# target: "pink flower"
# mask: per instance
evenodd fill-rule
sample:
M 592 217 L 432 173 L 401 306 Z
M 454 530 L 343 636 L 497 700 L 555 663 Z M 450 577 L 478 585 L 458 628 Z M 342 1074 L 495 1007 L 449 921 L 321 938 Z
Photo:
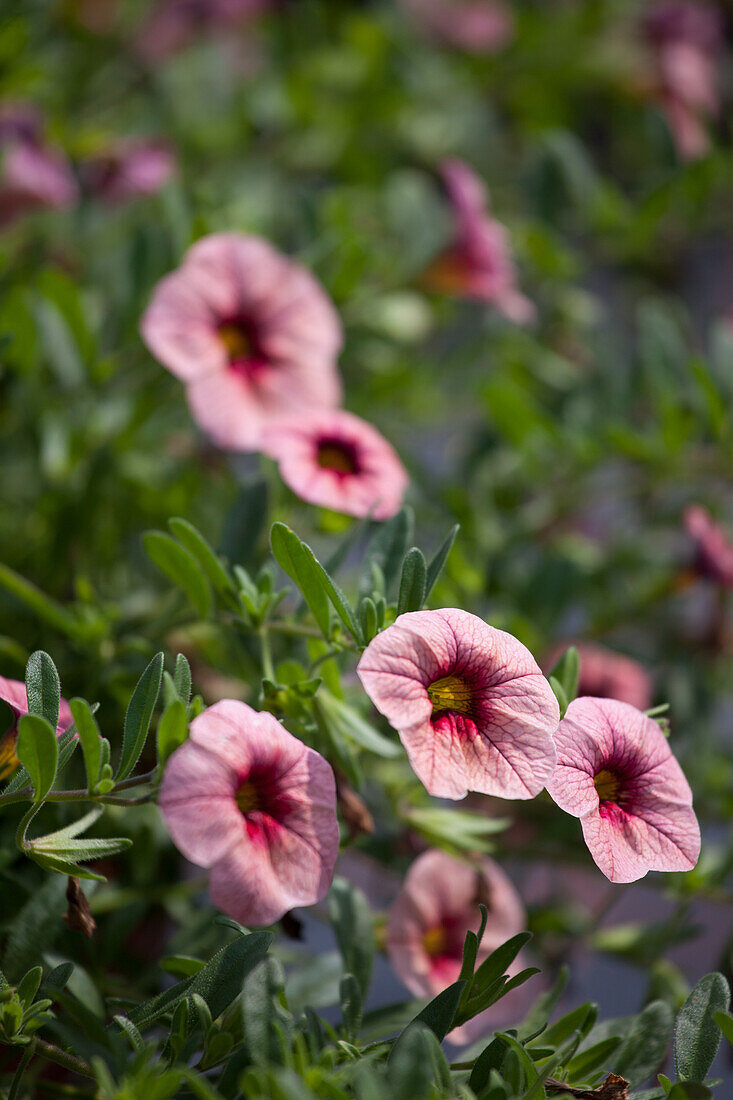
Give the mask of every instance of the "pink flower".
M 63 155 L 43 142 L 41 116 L 32 106 L 23 104 L 6 104 L 0 112 L 0 226 L 8 224 L 21 214 L 44 207 L 64 209 L 73 205 L 77 199 L 78 188 L 69 164 Z
M 700 832 L 692 806 L 691 790 L 658 724 L 631 705 L 612 700 L 583 697 L 571 702 L 555 736 L 559 762 L 547 790 L 560 808 L 580 819 L 584 838 L 592 856 L 601 871 L 612 882 L 632 882 L 644 876 L 649 871 L 688 871 L 696 865 L 700 849 Z
M 484 858 L 473 864 L 458 860 L 437 849 L 424 852 L 414 861 L 407 874 L 404 884 L 390 910 L 387 933 L 387 952 L 396 974 L 414 996 L 432 998 L 457 980 L 461 967 L 464 940 L 467 930 L 477 931 L 480 923 L 479 903 L 488 908 L 487 924 L 479 949 L 476 966 L 481 964 L 496 948 L 526 928 L 526 915 L 519 895 L 501 868 L 492 860 Z M 506 1011 L 506 1005 L 502 1004 L 487 1010 L 468 1024 L 451 1032 L 450 1041 L 458 1043 L 471 1040 L 477 1024 L 488 1025 Z M 518 973 L 522 965 L 517 958 L 508 970 L 510 974 Z
M 327 410 L 277 421 L 263 437 L 262 449 L 278 462 L 281 476 L 288 486 L 303 499 L 318 505 L 359 517 L 370 516 L 378 521 L 388 519 L 399 510 L 410 478 L 391 445 L 367 422 L 343 410 Z
M 220 446 L 237 450 L 255 450 L 261 445 L 263 429 L 279 416 L 302 413 L 305 409 L 337 406 L 342 396 L 336 361 L 342 339 L 340 321 L 329 299 L 311 274 L 276 251 L 269 243 L 257 237 L 223 232 L 204 237 L 189 249 L 180 268 L 159 282 L 140 328 L 150 351 L 172 372 L 186 383 L 189 406 L 199 426 Z
M 176 163 L 173 153 L 164 145 L 159 142 L 141 139 L 125 139 L 104 153 L 90 159 L 81 167 L 88 186 L 98 197 L 109 203 L 118 203 L 156 193 L 163 188 L 175 171 Z
M 204 35 L 221 34 L 230 34 L 271 7 L 273 0 L 162 0 L 142 27 L 138 39 L 140 51 L 148 60 L 153 61 L 171 55 L 184 48 Z
M 530 652 L 514 636 L 489 626 L 479 618 L 458 608 L 405 613 L 368 645 L 356 670 L 374 705 L 398 731 L 413 769 L 430 794 L 458 800 L 471 790 L 506 798 L 534 798 L 551 778 L 556 758 L 553 736 L 559 721 L 558 702 Z
M 403 0 L 403 4 L 413 19 L 421 25 L 428 34 L 452 46 L 470 53 L 479 54 L 493 53 L 504 47 L 512 37 L 514 30 L 514 22 L 510 10 L 499 0 Z
M 455 221 L 456 230 L 453 243 L 431 266 L 426 274 L 426 281 L 429 287 L 439 292 L 472 298 L 491 304 L 517 324 L 533 321 L 536 312 L 533 303 L 518 290 L 515 266 L 511 257 L 508 235 L 505 227 L 489 215 L 487 193 L 482 181 L 466 163 L 455 159 L 443 162 L 440 168 Z
M 719 103 L 715 62 L 724 36 L 719 13 L 712 7 L 686 0 L 664 0 L 651 8 L 645 17 L 643 27 L 646 38 L 653 51 L 658 100 L 666 116 L 680 156 L 685 159 L 693 159 L 704 154 L 710 144 L 705 122 L 718 113 Z
M 190 739 L 171 755 L 164 774 L 158 803 L 175 844 L 187 859 L 210 870 L 211 900 L 228 915 L 245 924 L 270 924 L 296 905 L 309 905 L 323 898 L 331 883 L 339 842 L 334 775 L 326 760 L 288 733 L 270 713 L 255 711 L 240 701 L 224 700 L 209 708 L 191 722 Z
M 29 713 L 25 682 L 0 677 L 0 700 L 9 706 L 12 713 L 12 721 L 9 729 L 5 730 L 0 739 L 0 780 L 5 779 L 20 765 L 15 752 L 19 717 Z M 61 736 L 74 722 L 68 702 L 61 698 L 56 736 Z
M 651 706 L 653 690 L 652 679 L 646 670 L 635 660 L 603 646 L 590 642 L 577 641 L 564 643 L 551 651 L 544 666 L 548 671 L 571 643 L 579 650 L 580 664 L 578 695 L 612 698 L 628 703 L 643 711 Z
M 685 510 L 683 520 L 685 528 L 695 545 L 695 568 L 700 575 L 711 579 L 723 587 L 733 587 L 733 542 L 726 534 L 721 526 L 715 523 L 707 510 L 698 505 L 691 505 Z

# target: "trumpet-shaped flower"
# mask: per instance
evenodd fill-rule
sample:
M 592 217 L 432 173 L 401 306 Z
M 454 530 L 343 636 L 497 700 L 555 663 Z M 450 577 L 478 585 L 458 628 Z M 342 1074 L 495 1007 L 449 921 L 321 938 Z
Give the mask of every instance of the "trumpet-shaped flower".
M 388 519 L 399 510 L 409 479 L 406 471 L 393 448 L 375 428 L 365 421 L 343 410 L 327 410 L 276 422 L 263 438 L 262 449 L 278 461 L 281 477 L 297 495 L 311 503 L 359 517 L 370 515 L 377 520 Z
M 553 649 L 544 666 L 550 669 L 569 644 L 574 644 L 578 650 L 580 661 L 578 695 L 610 698 L 629 703 L 641 710 L 647 710 L 651 705 L 653 687 L 650 675 L 638 662 L 629 657 L 592 642 L 578 641 L 566 643 Z
M 426 274 L 426 284 L 441 293 L 472 298 L 493 305 L 508 318 L 520 325 L 534 320 L 535 306 L 518 290 L 516 270 L 511 255 L 507 229 L 489 214 L 486 188 L 474 171 L 462 161 L 453 159 L 442 162 L 441 172 L 455 223 L 454 243 L 431 265 Z
M 610 882 L 629 882 L 643 877 L 648 871 L 687 871 L 696 865 L 700 849 L 700 834 L 689 786 L 659 726 L 635 707 L 615 700 L 581 697 L 571 702 L 555 736 L 558 764 L 547 790 L 560 808 L 580 819 L 584 838 L 595 862 Z
M 270 713 L 257 712 L 242 702 L 225 699 L 209 708 L 191 722 L 190 739 L 174 752 L 166 766 L 158 802 L 174 842 L 186 858 L 210 871 L 211 900 L 226 913 L 243 924 L 269 924 L 297 905 L 309 905 L 321 899 L 329 888 L 339 844 L 334 776 L 330 765 L 317 753 L 292 736 Z
M 341 345 L 341 323 L 328 297 L 311 274 L 276 251 L 269 243 L 257 237 L 225 232 L 200 239 L 186 254 L 182 266 L 159 282 L 140 328 L 150 350 L 170 371 L 186 383 L 189 406 L 198 424 L 218 445 L 236 450 L 258 450 L 265 429 L 278 417 L 312 408 L 334 407 L 341 399 L 341 384 L 335 360 Z
M 11 709 L 11 726 L 5 730 L 0 738 L 0 780 L 5 779 L 15 771 L 19 763 L 15 750 L 17 739 L 18 720 L 29 712 L 25 682 L 0 677 L 0 699 Z M 61 698 L 57 728 L 57 737 L 65 732 L 74 722 L 68 702 Z
M 530 652 L 514 636 L 490 626 L 477 617 L 458 608 L 406 613 L 369 643 L 356 670 L 374 705 L 398 732 L 415 772 L 430 794 L 459 800 L 470 790 L 507 798 L 528 799 L 538 794 L 553 774 L 556 757 L 553 736 L 559 722 L 559 708 L 553 692 Z
M 699 505 L 691 505 L 685 511 L 683 520 L 686 531 L 693 541 L 695 549 L 695 568 L 700 575 L 711 579 L 723 587 L 733 587 L 733 543 L 720 525 L 716 524 L 708 512 Z

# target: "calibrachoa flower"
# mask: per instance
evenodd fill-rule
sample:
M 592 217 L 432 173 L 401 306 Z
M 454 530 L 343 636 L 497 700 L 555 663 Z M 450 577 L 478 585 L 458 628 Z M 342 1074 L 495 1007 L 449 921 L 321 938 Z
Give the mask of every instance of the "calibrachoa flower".
M 487 189 L 474 171 L 462 161 L 454 159 L 443 162 L 440 169 L 455 222 L 454 242 L 428 269 L 424 280 L 429 287 L 439 292 L 472 298 L 491 304 L 511 320 L 519 324 L 529 323 L 535 316 L 535 306 L 518 290 L 516 269 L 512 260 L 507 229 L 489 215 Z
M 650 8 L 644 19 L 643 30 L 654 54 L 658 97 L 661 108 L 665 113 L 680 156 L 691 160 L 704 154 L 710 144 L 705 123 L 717 114 L 719 107 L 719 96 L 716 73 L 716 61 L 723 39 L 723 30 L 719 12 L 710 5 L 686 0 L 664 0 Z
M 579 652 L 580 660 L 578 695 L 612 698 L 629 703 L 643 711 L 651 706 L 653 688 L 651 676 L 639 663 L 629 657 L 592 642 L 577 641 L 565 643 L 552 651 L 544 665 L 549 670 L 570 644 L 575 645 Z
M 272 0 L 162 0 L 143 26 L 138 39 L 140 51 L 150 60 L 163 58 L 184 48 L 203 35 L 232 33 L 263 12 L 272 5 Z
M 174 842 L 186 858 L 210 871 L 211 900 L 228 915 L 245 924 L 270 924 L 295 906 L 312 904 L 324 897 L 331 883 L 339 843 L 334 775 L 329 764 L 317 753 L 292 736 L 270 713 L 255 711 L 240 701 L 222 700 L 209 708 L 191 722 L 190 739 L 174 752 L 166 765 L 158 802 Z
M 553 773 L 556 757 L 553 738 L 560 716 L 555 696 L 530 652 L 514 636 L 490 626 L 478 617 L 457 608 L 406 613 L 369 643 L 356 670 L 374 705 L 398 731 L 415 772 L 430 794 L 459 800 L 470 790 L 507 798 L 528 799 L 539 793 Z
M 583 835 L 594 861 L 611 882 L 633 882 L 650 871 L 688 871 L 696 865 L 700 849 L 700 831 L 692 806 L 691 790 L 658 724 L 631 705 L 613 700 L 584 697 L 571 702 L 555 736 L 559 763 L 546 789 L 561 809 L 581 819 Z
M 695 569 L 702 576 L 708 577 L 724 587 L 733 586 L 733 542 L 728 537 L 721 526 L 714 521 L 706 509 L 698 505 L 691 505 L 685 511 L 683 519 L 685 529 L 694 542 L 695 548 Z
M 393 448 L 372 425 L 345 410 L 327 410 L 277 421 L 263 436 L 262 449 L 278 461 L 281 477 L 295 493 L 311 503 L 359 517 L 370 515 L 376 520 L 386 520 L 399 510 L 409 479 L 406 471 Z
M 40 115 L 32 106 L 24 104 L 6 104 L 0 112 L 0 225 L 7 224 L 23 213 L 44 207 L 64 209 L 73 205 L 78 195 L 77 185 L 68 162 L 62 154 L 45 143 L 42 136 L 42 123 Z
M 237 450 L 255 450 L 262 444 L 263 428 L 282 415 L 300 413 L 305 409 L 336 406 L 341 400 L 341 386 L 336 361 L 342 340 L 341 323 L 330 301 L 311 273 L 276 251 L 268 242 L 257 237 L 233 233 L 220 233 L 201 238 L 187 253 L 181 267 L 160 281 L 141 323 L 141 332 L 151 352 L 174 374 L 186 383 L 188 402 L 198 424 L 218 445 Z
M 506 875 L 494 861 L 484 858 L 473 864 L 456 859 L 435 848 L 425 852 L 416 859 L 408 871 L 404 884 L 390 910 L 387 933 L 387 951 L 393 967 L 400 979 L 414 996 L 432 998 L 456 980 L 460 972 L 465 935 L 468 930 L 477 931 L 480 923 L 479 904 L 484 904 L 488 911 L 487 924 L 477 957 L 477 966 L 496 948 L 526 927 L 526 915 L 519 895 Z M 451 1040 L 459 1043 L 470 1038 L 466 1025 L 451 1032 Z M 487 1025 L 497 1010 L 489 1009 L 477 1019 Z M 515 959 L 509 973 L 517 973 L 523 964 Z M 471 1020 L 471 1033 L 476 1022 Z
M 7 778 L 17 768 L 19 763 L 15 750 L 19 718 L 29 712 L 28 707 L 26 686 L 24 682 L 0 677 L 0 699 L 10 707 L 13 715 L 12 723 L 0 739 L 0 780 Z M 59 719 L 57 728 L 58 737 L 72 725 L 73 719 L 68 702 L 61 698 L 59 710 Z
M 173 153 L 163 144 L 154 140 L 134 139 L 124 139 L 106 151 L 86 161 L 82 166 L 82 173 L 87 186 L 97 196 L 108 203 L 118 203 L 156 193 L 167 183 L 175 170 L 176 162 Z
M 427 33 L 454 47 L 476 54 L 489 54 L 497 51 L 506 45 L 513 35 L 514 23 L 510 10 L 499 0 L 403 0 L 403 4 L 413 19 L 423 27 Z

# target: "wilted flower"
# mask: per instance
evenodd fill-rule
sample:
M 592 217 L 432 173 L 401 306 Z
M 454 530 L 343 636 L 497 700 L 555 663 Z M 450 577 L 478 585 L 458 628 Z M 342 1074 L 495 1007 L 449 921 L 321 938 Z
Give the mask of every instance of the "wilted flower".
M 694 542 L 695 548 L 695 569 L 702 576 L 708 577 L 723 587 L 733 586 L 733 541 L 727 536 L 722 527 L 715 522 L 705 508 L 698 505 L 691 505 L 685 511 L 683 519 L 685 529 Z
M 374 705 L 398 732 L 414 770 L 430 794 L 459 800 L 470 790 L 507 798 L 533 798 L 545 786 L 554 769 L 556 757 L 553 738 L 560 716 L 555 696 L 530 652 L 514 636 L 489 626 L 478 617 L 457 608 L 405 613 L 369 643 L 356 670 Z
M 205 236 L 189 249 L 181 267 L 160 281 L 141 323 L 142 334 L 152 353 L 174 374 L 187 383 L 187 397 L 193 415 L 203 430 L 220 446 L 240 450 L 255 450 L 262 444 L 262 429 L 279 416 L 338 405 L 342 393 L 336 361 L 342 338 L 340 321 L 330 301 L 311 273 L 277 252 L 269 243 L 257 237 L 229 232 Z
M 700 832 L 692 806 L 692 793 L 659 725 L 631 705 L 612 700 L 583 697 L 571 702 L 555 736 L 559 763 L 546 789 L 561 808 L 581 820 L 584 839 L 596 864 L 611 882 L 631 882 L 643 877 L 648 871 L 688 871 L 696 865 L 700 849 Z
M 173 153 L 163 144 L 157 141 L 141 139 L 125 139 L 106 151 L 88 159 L 82 166 L 82 174 L 89 189 L 98 197 L 109 203 L 117 203 L 157 193 L 168 181 L 175 171 L 176 163 Z
M 429 267 L 425 277 L 426 285 L 439 292 L 472 298 L 491 304 L 511 320 L 519 324 L 529 323 L 535 316 L 535 306 L 518 290 L 516 269 L 512 260 L 506 228 L 493 218 L 488 211 L 488 197 L 484 184 L 472 169 L 459 159 L 443 161 L 440 168 L 455 221 L 454 243 Z
M 365 421 L 343 410 L 326 410 L 289 418 L 275 423 L 263 436 L 262 450 L 277 460 L 282 478 L 297 495 L 312 503 L 359 517 L 370 515 L 377 520 L 386 520 L 399 510 L 409 479 L 406 471 L 393 448 L 375 428 Z
M 488 911 L 486 927 L 478 952 L 476 966 L 480 964 L 492 951 L 526 927 L 526 915 L 520 897 L 505 873 L 493 860 L 486 858 L 472 864 L 454 858 L 440 850 L 434 849 L 425 852 L 416 859 L 408 871 L 404 884 L 390 910 L 387 933 L 387 951 L 393 967 L 400 979 L 414 996 L 432 998 L 458 979 L 466 931 L 478 931 L 480 920 L 479 904 L 485 905 Z M 468 1038 L 466 1026 L 452 1031 L 450 1039 L 460 1043 Z M 480 1015 L 479 1019 L 485 1023 L 498 1012 L 496 1008 Z M 521 962 L 514 960 L 509 973 L 516 973 L 521 967 Z
M 665 0 L 652 6 L 645 15 L 643 25 L 645 36 L 653 51 L 659 103 L 666 116 L 680 156 L 686 159 L 697 158 L 707 150 L 709 143 L 705 122 L 718 113 L 719 101 L 716 73 L 716 58 L 722 42 L 723 32 L 719 11 L 704 3 L 681 0 Z
M 78 193 L 77 185 L 69 164 L 63 154 L 49 146 L 43 141 L 41 116 L 31 104 L 7 103 L 0 110 L 0 226 L 10 222 L 23 213 L 41 208 L 68 208 L 76 201 Z
M 18 722 L 21 717 L 29 712 L 25 682 L 0 677 L 0 700 L 9 706 L 12 716 L 10 728 L 5 730 L 0 739 L 0 780 L 7 778 L 18 766 L 19 762 L 15 751 L 18 729 Z M 58 737 L 72 725 L 73 719 L 68 702 L 61 698 L 57 733 Z
M 550 669 L 568 645 L 573 644 L 578 650 L 580 661 L 578 695 L 611 698 L 626 702 L 643 711 L 651 706 L 653 690 L 652 680 L 648 672 L 636 660 L 595 643 L 575 640 L 554 648 L 545 662 L 546 669 Z
M 143 26 L 138 37 L 139 47 L 144 56 L 151 60 L 162 58 L 181 50 L 203 35 L 220 33 L 231 33 L 272 6 L 272 0 L 161 0 Z
M 498 51 L 506 45 L 513 35 L 514 23 L 511 11 L 501 0 L 403 0 L 403 5 L 415 21 L 430 35 L 452 46 L 470 53 L 487 54 Z
M 309 905 L 323 898 L 330 886 L 339 843 L 334 775 L 328 762 L 285 730 L 270 713 L 255 711 L 240 701 L 224 700 L 207 709 L 190 724 L 190 739 L 173 753 L 166 766 L 158 802 L 174 842 L 187 859 L 210 870 L 211 900 L 227 914 L 243 924 L 270 924 L 296 905 Z

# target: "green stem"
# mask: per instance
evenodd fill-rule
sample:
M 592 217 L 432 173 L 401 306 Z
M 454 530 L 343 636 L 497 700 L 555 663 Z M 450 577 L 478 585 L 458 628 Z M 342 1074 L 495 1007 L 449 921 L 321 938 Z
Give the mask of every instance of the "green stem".
M 124 800 L 114 798 L 117 792 L 139 786 L 152 781 L 155 773 L 151 771 L 141 776 L 133 777 L 120 781 L 110 791 L 103 795 L 92 795 L 86 788 L 66 791 L 51 791 L 44 800 L 48 802 L 83 801 L 90 801 L 102 804 L 134 805 L 149 801 L 152 796 L 153 792 L 138 799 Z M 5 795 L 0 795 L 0 807 L 25 801 L 33 796 L 33 790 L 31 786 Z
M 268 627 L 269 624 L 263 624 L 258 631 L 261 643 L 262 661 L 263 677 L 273 682 L 275 681 L 275 675 L 272 657 Z
M 20 1063 L 18 1066 L 9 1091 L 7 1100 L 16 1100 L 18 1094 L 18 1090 L 23 1081 L 24 1074 L 27 1067 L 35 1053 L 36 1047 L 36 1041 L 34 1038 L 25 1049 Z
M 36 1037 L 35 1041 L 37 1053 L 80 1075 L 96 1079 L 93 1069 L 89 1064 L 54 1045 Z
M 27 851 L 30 846 L 26 839 L 26 835 L 28 827 L 33 819 L 42 807 L 43 803 L 33 803 L 21 819 L 16 830 L 16 846 L 21 851 Z

